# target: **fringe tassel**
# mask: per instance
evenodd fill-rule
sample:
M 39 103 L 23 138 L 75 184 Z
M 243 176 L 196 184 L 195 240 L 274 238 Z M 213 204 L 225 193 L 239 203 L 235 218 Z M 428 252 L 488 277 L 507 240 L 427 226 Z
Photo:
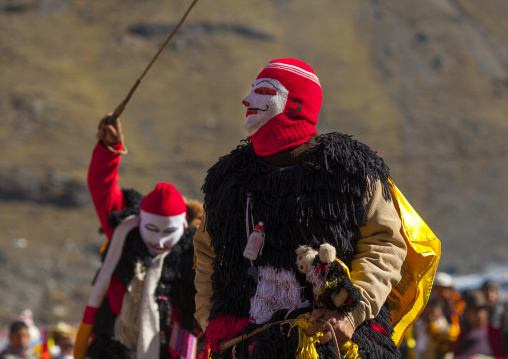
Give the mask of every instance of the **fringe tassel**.
M 251 305 L 250 312 L 252 317 L 257 324 L 262 324 L 268 321 L 277 310 L 288 308 L 308 307 L 311 303 L 307 302 L 303 303 L 302 297 L 303 291 L 293 272 L 285 270 L 278 270 L 272 267 L 259 267 L 259 281 L 255 295 L 251 300 Z
M 349 341 L 343 345 L 340 349 L 342 356 L 343 354 L 344 359 L 362 359 L 359 353 L 357 344 L 351 341 Z
M 194 317 L 195 309 L 195 296 L 196 292 L 194 284 L 195 272 L 192 268 L 194 255 L 193 238 L 197 230 L 195 227 L 189 227 L 185 231 L 178 243 L 169 254 L 165 257 L 160 280 L 155 292 L 155 297 L 158 298 L 161 321 L 162 325 L 160 330 L 164 331 L 167 327 L 168 315 L 171 315 L 169 308 L 164 298 L 169 298 L 171 307 L 178 308 L 178 324 L 195 336 L 200 325 Z
M 115 229 L 122 221 L 122 220 L 131 215 L 139 215 L 140 206 L 143 196 L 137 191 L 133 189 L 122 189 L 123 199 L 124 197 L 125 208 L 119 211 L 114 211 L 109 214 L 108 223 Z
M 114 340 L 110 337 L 102 335 L 103 336 L 96 336 L 92 342 L 88 350 L 87 357 L 94 359 L 102 359 L 106 358 L 113 359 L 130 359 L 136 356 L 135 351 L 126 347 L 119 342 Z
M 314 324 L 308 322 L 308 318 L 310 318 L 310 314 L 305 314 L 298 317 L 296 321 L 290 323 L 290 328 L 292 329 L 296 327 L 298 331 L 298 346 L 296 354 L 296 359 L 318 359 L 319 357 L 316 348 L 316 344 L 319 344 L 319 338 L 324 334 L 320 332 L 313 336 L 309 336 L 303 331 Z
M 401 355 L 399 350 L 391 338 L 393 332 L 393 328 L 389 320 L 390 316 L 390 313 L 385 304 L 381 309 L 379 314 L 374 319 L 365 321 L 356 329 L 351 340 L 358 346 L 359 355 L 363 358 L 368 359 L 400 359 Z
M 227 341 L 233 338 L 244 330 L 251 321 L 249 318 L 240 318 L 232 316 L 228 316 L 220 317 L 219 316 L 210 321 L 210 322 L 205 333 L 206 337 L 206 341 L 210 346 L 211 350 L 217 352 L 221 352 L 220 343 Z

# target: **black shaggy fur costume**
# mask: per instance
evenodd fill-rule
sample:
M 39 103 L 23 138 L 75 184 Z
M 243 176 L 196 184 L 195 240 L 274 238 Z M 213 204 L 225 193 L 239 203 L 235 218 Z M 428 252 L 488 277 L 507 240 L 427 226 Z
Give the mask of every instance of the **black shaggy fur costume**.
M 193 261 L 193 238 L 197 228 L 189 227 L 185 231 L 178 243 L 165 258 L 159 283 L 154 295 L 158 299 L 161 331 L 166 333 L 161 338 L 160 358 L 171 358 L 168 348 L 170 331 L 168 314 L 171 307 L 179 307 L 179 324 L 195 336 L 199 327 L 194 317 L 195 307 L 195 297 Z M 129 358 L 133 351 L 112 338 L 114 334 L 114 325 L 116 317 L 106 297 L 98 310 L 93 328 L 93 332 L 96 336 L 88 351 L 88 356 L 94 359 L 112 358 L 117 359 Z M 127 235 L 121 256 L 114 273 L 126 288 L 133 278 L 135 264 L 140 261 L 145 267 L 149 267 L 153 259 L 142 239 L 138 228 L 134 228 Z M 138 215 L 141 201 L 143 197 L 140 193 L 131 189 L 123 190 L 125 203 L 129 206 L 121 211 L 111 212 L 109 219 L 110 224 L 115 228 L 127 217 L 131 215 Z M 197 353 L 204 352 L 204 344 L 202 339 L 198 345 Z M 107 250 L 103 254 L 104 261 Z M 169 302 L 163 298 L 169 298 Z
M 320 136 L 317 144 L 300 163 L 286 167 L 271 166 L 261 157 L 255 154 L 252 144 L 247 140 L 226 156 L 222 157 L 209 171 L 203 187 L 207 217 L 206 230 L 211 235 L 213 248 L 216 256 L 213 262 L 212 286 L 213 290 L 212 305 L 209 320 L 219 317 L 231 316 L 241 318 L 249 318 L 250 302 L 256 291 L 256 283 L 248 278 L 247 271 L 251 264 L 242 254 L 246 244 L 246 221 L 247 199 L 249 195 L 253 205 L 251 213 L 255 222 L 264 222 L 266 236 L 263 251 L 255 262 L 255 266 L 269 266 L 279 269 L 292 270 L 302 287 L 306 287 L 305 297 L 312 302 L 312 290 L 301 273 L 296 268 L 295 251 L 301 244 L 317 249 L 322 243 L 329 243 L 336 248 L 337 257 L 350 267 L 362 226 L 366 224 L 367 218 L 364 200 L 372 195 L 376 185 L 380 183 L 385 201 L 391 201 L 389 182 L 389 170 L 380 157 L 364 144 L 340 133 L 330 133 Z M 389 311 L 384 307 L 375 319 L 364 323 L 367 330 L 357 330 L 353 337 L 362 359 L 391 359 L 400 357 L 399 351 L 391 339 L 393 329 L 389 321 Z M 288 326 L 275 325 L 251 340 L 236 345 L 236 358 L 248 358 L 249 343 L 256 342 L 250 358 L 294 358 L 298 340 L 297 333 L 294 329 L 288 337 Z M 337 358 L 332 343 L 316 346 L 320 358 Z M 287 318 L 294 318 L 303 313 L 312 311 L 311 307 L 292 311 Z M 286 318 L 287 310 L 280 310 L 273 315 L 271 322 Z M 380 334 L 369 325 L 378 323 L 389 335 Z M 221 354 L 213 353 L 214 358 L 231 358 L 231 349 Z M 258 325 L 249 325 L 244 332 L 251 332 Z

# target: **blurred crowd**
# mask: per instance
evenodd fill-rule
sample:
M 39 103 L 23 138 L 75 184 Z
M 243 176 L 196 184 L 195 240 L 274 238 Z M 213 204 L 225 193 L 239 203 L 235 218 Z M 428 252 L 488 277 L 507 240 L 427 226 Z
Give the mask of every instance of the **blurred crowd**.
M 502 291 L 498 282 L 490 279 L 485 280 L 480 288 L 459 292 L 455 289 L 452 277 L 448 273 L 440 272 L 436 276 L 429 301 L 419 318 L 408 332 L 401 347 L 404 359 L 472 359 L 487 358 L 508 359 L 508 308 L 508 304 L 502 300 Z
M 429 301 L 419 318 L 409 330 L 401 346 L 402 359 L 478 359 L 483 358 L 508 359 L 508 321 L 508 302 L 503 302 L 500 284 L 493 280 L 487 280 L 477 289 L 460 293 L 455 289 L 452 276 L 441 271 L 436 276 Z M 0 359 L 30 359 L 34 358 L 51 359 L 73 359 L 72 353 L 76 332 L 75 327 L 62 323 L 49 327 L 38 327 L 34 324 L 31 310 L 24 310 L 10 326 L 7 345 L 0 345 Z
M 0 346 L 0 359 L 73 359 L 73 347 L 77 329 L 74 327 L 61 322 L 53 326 L 43 327 L 34 325 L 32 310 L 26 310 L 21 313 L 9 327 L 8 338 L 7 342 Z

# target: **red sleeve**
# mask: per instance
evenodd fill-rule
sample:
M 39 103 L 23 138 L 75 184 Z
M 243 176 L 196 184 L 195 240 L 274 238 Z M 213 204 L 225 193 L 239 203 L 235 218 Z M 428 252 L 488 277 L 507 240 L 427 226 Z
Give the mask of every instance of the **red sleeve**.
M 108 223 L 109 214 L 113 211 L 121 210 L 125 207 L 123 199 L 123 195 L 121 189 L 118 184 L 119 178 L 118 170 L 121 158 L 121 155 L 110 151 L 100 140 L 94 150 L 88 172 L 88 185 L 95 208 L 103 229 L 109 241 L 113 233 L 113 229 Z M 112 147 L 117 150 L 122 150 L 123 146 L 121 143 Z
M 106 297 L 114 314 L 120 315 L 124 296 L 126 292 L 126 288 L 120 281 L 114 272 L 106 294 Z

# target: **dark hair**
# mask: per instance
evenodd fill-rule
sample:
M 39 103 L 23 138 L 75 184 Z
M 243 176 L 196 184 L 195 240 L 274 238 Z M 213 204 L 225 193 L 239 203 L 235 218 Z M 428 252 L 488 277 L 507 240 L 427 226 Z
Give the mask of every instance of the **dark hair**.
M 487 308 L 488 306 L 487 300 L 485 296 L 481 290 L 473 290 L 473 291 L 466 293 L 465 298 L 466 308 L 473 308 L 480 309 Z
M 26 323 L 22 321 L 14 321 L 10 326 L 10 334 L 11 334 L 20 330 L 21 329 L 25 328 L 28 329 L 28 327 Z
M 488 280 L 485 280 L 481 287 L 482 290 L 490 289 L 494 289 L 498 291 L 498 292 L 501 291 L 501 287 L 499 283 L 494 280 L 490 279 L 486 279 Z

